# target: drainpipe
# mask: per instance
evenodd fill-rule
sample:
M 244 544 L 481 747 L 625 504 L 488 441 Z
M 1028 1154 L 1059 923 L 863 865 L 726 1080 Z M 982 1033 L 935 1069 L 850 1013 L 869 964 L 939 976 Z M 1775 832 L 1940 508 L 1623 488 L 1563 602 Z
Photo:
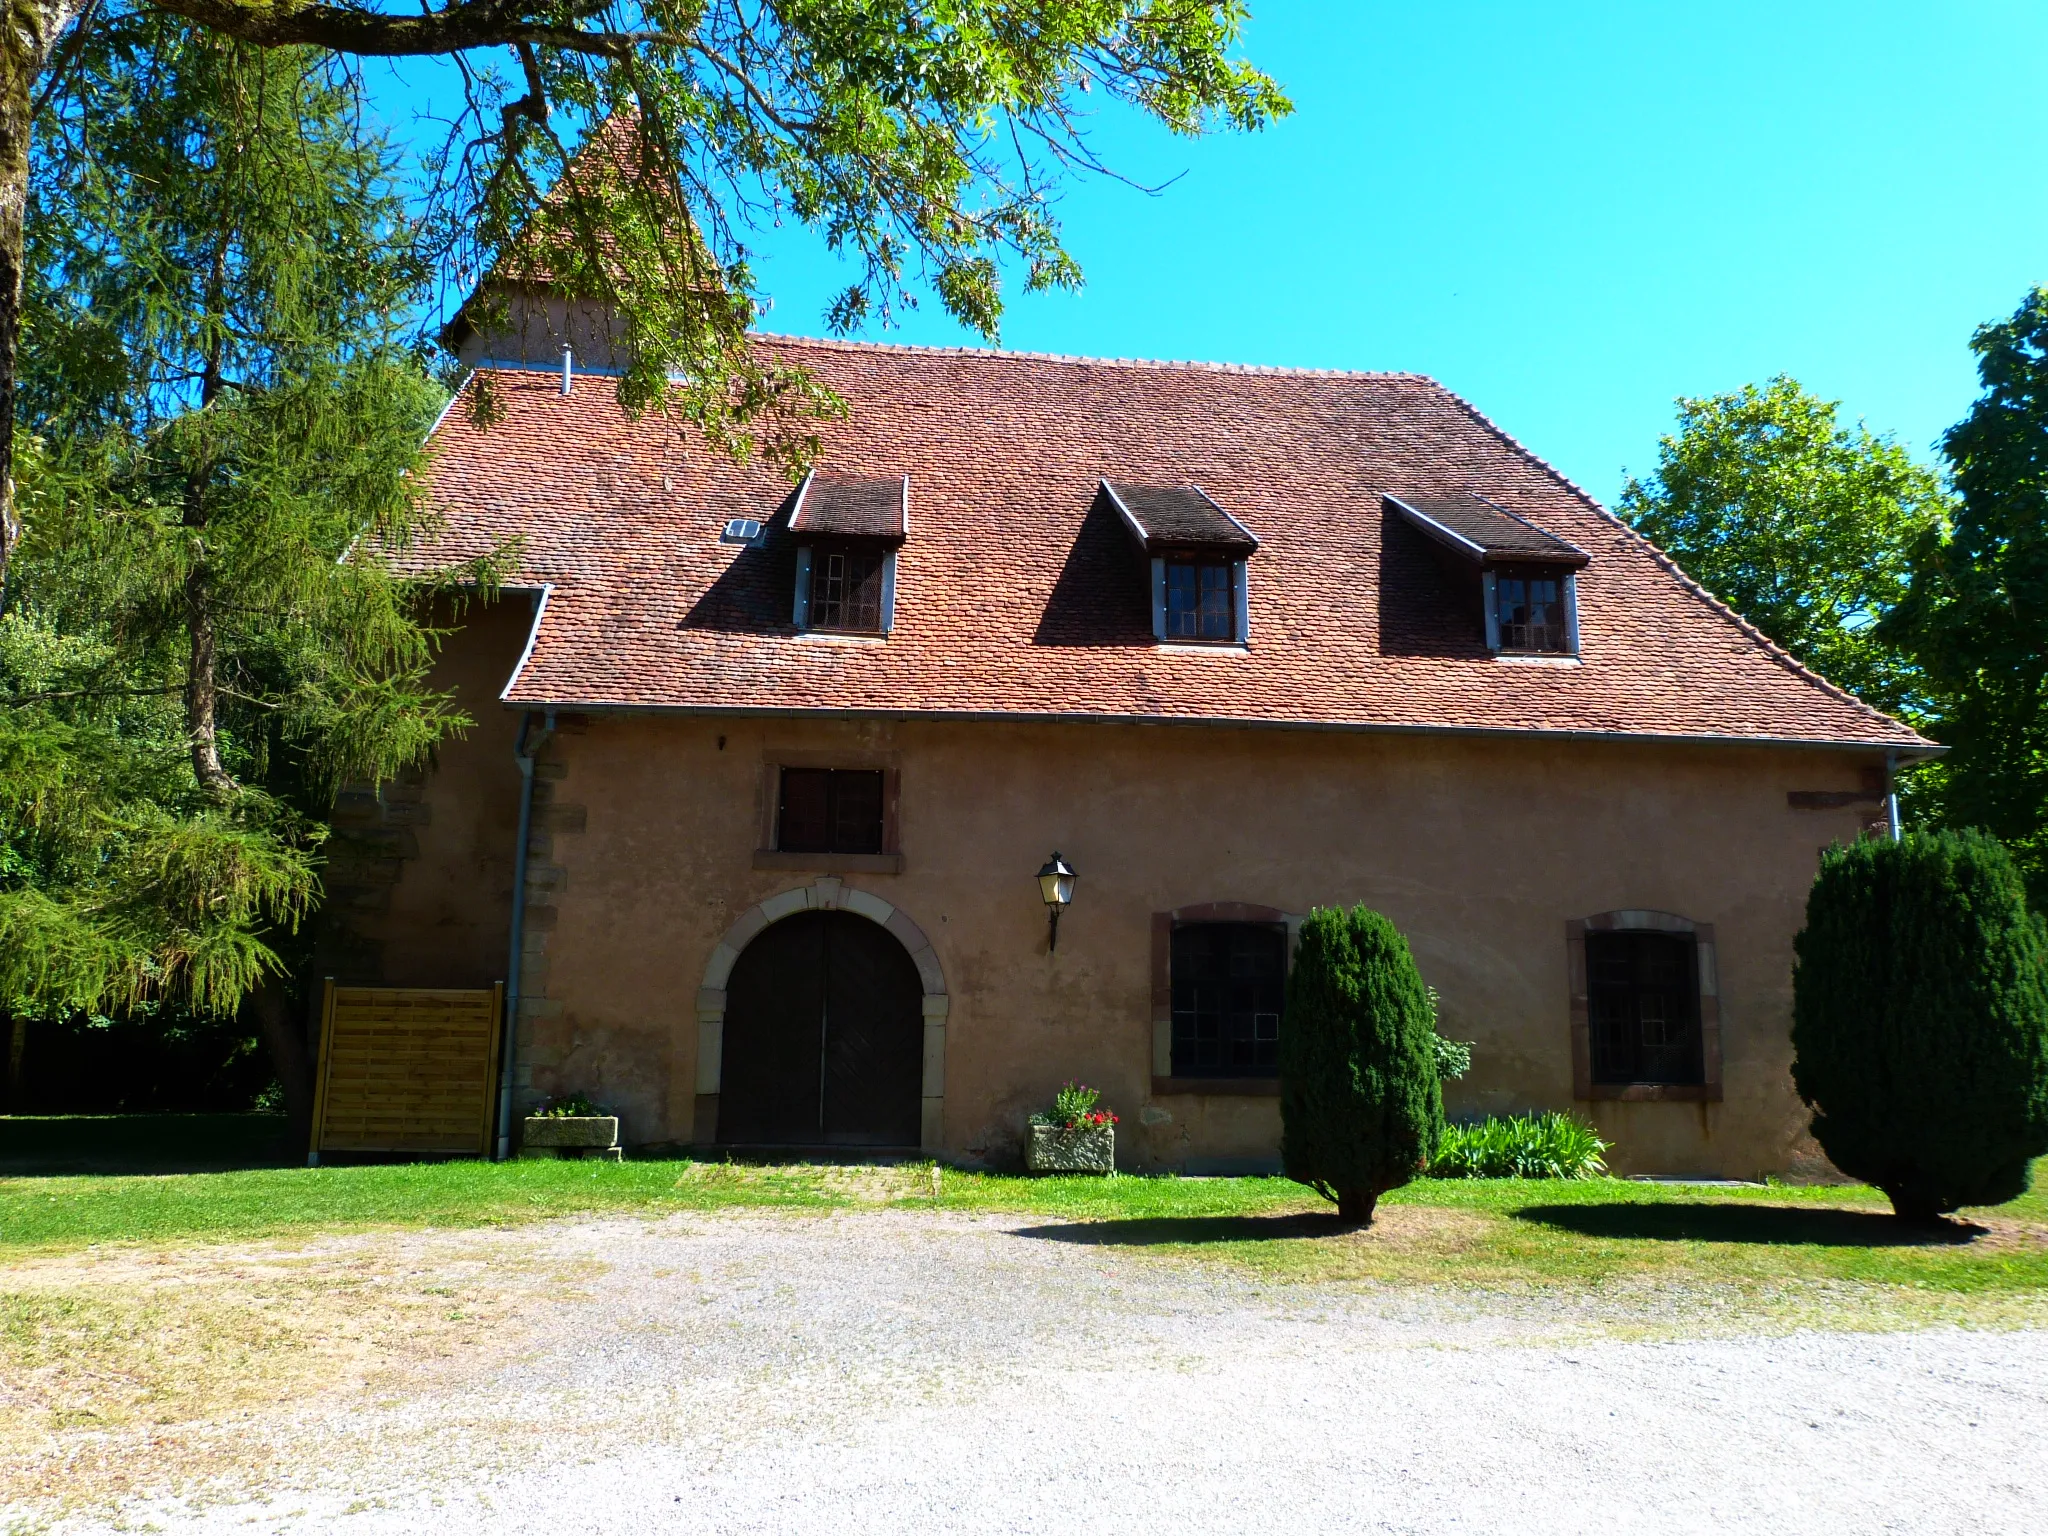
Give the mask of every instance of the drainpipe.
M 1895 780 L 1898 755 L 1895 751 L 1886 753 L 1886 798 L 1890 840 L 1894 843 L 1902 842 L 1902 826 Z
M 496 1160 L 503 1161 L 509 1157 L 517 1022 L 520 999 L 526 882 L 535 780 L 535 758 L 555 729 L 556 710 L 544 710 L 544 724 L 538 735 L 530 735 L 534 717 L 531 711 L 523 713 L 515 748 L 515 760 L 522 775 L 510 926 L 510 950 L 501 1059 Z

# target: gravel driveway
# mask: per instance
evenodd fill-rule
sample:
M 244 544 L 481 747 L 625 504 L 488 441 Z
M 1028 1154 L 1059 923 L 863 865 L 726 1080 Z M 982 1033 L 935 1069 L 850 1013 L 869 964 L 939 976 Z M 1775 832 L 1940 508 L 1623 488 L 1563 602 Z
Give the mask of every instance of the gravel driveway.
M 1639 1342 L 1586 1336 L 1585 1318 L 1560 1301 L 1263 1283 L 1222 1267 L 1078 1244 L 1014 1218 L 873 1210 L 827 1216 L 743 1215 L 569 1224 L 473 1236 L 476 1244 L 602 1268 L 540 1313 L 512 1359 L 380 1400 L 257 1427 L 288 1472 L 122 1510 L 117 1522 L 59 1529 L 489 1533 L 641 1530 L 705 1532 L 1440 1531 L 2039 1531 L 2048 1519 L 2048 1335 L 1956 1332 Z

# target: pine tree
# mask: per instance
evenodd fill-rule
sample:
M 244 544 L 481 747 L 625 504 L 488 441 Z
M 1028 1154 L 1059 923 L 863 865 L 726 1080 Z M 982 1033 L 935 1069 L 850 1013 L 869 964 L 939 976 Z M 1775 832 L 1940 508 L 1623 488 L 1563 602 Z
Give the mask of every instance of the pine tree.
M 316 898 L 323 819 L 340 782 L 392 776 L 466 721 L 425 680 L 438 636 L 418 620 L 423 591 L 391 577 L 373 551 L 411 537 L 421 523 L 411 472 L 442 394 L 399 328 L 426 280 L 384 150 L 362 134 L 328 60 L 311 52 L 260 51 L 201 32 L 133 19 L 90 32 L 72 68 L 93 109 L 52 101 L 34 170 L 21 415 L 28 449 L 17 457 L 27 531 L 0 610 L 0 1004 L 22 1012 L 125 1007 L 149 996 L 203 1013 L 228 1014 L 288 967 L 281 949 Z
M 1352 910 L 1318 909 L 1305 921 L 1287 991 L 1287 1012 L 1281 1043 L 1282 1156 L 1285 1173 L 1336 1203 L 1344 1222 L 1369 1225 L 1380 1194 L 1410 1181 L 1433 1157 L 1444 1123 L 1434 1041 L 1434 1010 L 1405 938 L 1387 918 L 1360 905 Z
M 2003 1203 L 2026 1191 L 2031 1159 L 2048 1151 L 2048 926 L 2026 907 L 2023 884 L 2010 856 L 1995 840 L 1978 832 L 1916 832 L 1897 843 L 1867 840 L 1828 851 L 1809 897 L 1805 928 L 1797 938 L 1793 1037 L 1795 1086 L 1814 1113 L 1812 1133 L 1839 1170 L 1884 1189 L 1901 1217 L 1923 1221 L 1963 1206 Z

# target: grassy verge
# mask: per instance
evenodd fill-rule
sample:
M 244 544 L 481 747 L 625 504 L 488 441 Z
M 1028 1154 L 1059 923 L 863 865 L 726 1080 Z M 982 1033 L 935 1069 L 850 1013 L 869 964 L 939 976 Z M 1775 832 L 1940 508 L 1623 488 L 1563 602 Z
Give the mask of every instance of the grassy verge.
M 728 1208 L 829 1209 L 881 1205 L 1024 1214 L 1030 1239 L 1231 1264 L 1276 1279 L 1550 1288 L 1701 1288 L 1754 1297 L 1804 1285 L 1860 1287 L 2048 1309 L 2048 1159 L 2027 1197 L 1932 1230 L 1895 1222 L 1881 1194 L 1865 1188 L 1712 1188 L 1601 1181 L 1420 1181 L 1387 1197 L 1381 1220 L 1366 1233 L 1340 1231 L 1315 1196 L 1285 1179 L 1076 1178 L 1036 1180 L 909 1167 L 874 1169 L 647 1160 L 623 1162 L 459 1162 L 323 1168 L 275 1167 L 177 1174 L 0 1178 L 0 1260 L 101 1244 L 202 1242 L 376 1228 L 472 1228 L 605 1213 L 649 1215 Z
M 734 1168 L 685 1162 L 459 1161 L 369 1166 L 265 1169 L 155 1176 L 79 1176 L 0 1179 L 0 1252 L 136 1241 L 213 1240 L 382 1226 L 425 1227 L 485 1226 L 609 1212 L 650 1212 L 730 1206 L 834 1206 L 855 1200 L 836 1170 L 813 1168 Z

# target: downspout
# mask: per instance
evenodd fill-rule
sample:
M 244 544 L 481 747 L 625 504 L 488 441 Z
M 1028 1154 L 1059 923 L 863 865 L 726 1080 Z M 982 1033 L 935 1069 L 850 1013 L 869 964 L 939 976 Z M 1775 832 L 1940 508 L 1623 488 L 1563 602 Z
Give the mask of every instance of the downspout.
M 1894 843 L 1902 842 L 1902 826 L 1895 778 L 1899 753 L 1892 751 L 1886 754 L 1886 799 L 1890 840 Z
M 535 780 L 535 758 L 555 729 L 556 710 L 544 710 L 543 727 L 537 735 L 530 735 L 534 718 L 533 711 L 523 712 L 515 748 L 515 760 L 522 775 L 510 926 L 510 950 L 501 1054 L 496 1160 L 503 1161 L 510 1156 L 510 1128 L 515 1070 L 516 1028 L 520 1005 L 524 915 L 526 904 L 526 882 Z

